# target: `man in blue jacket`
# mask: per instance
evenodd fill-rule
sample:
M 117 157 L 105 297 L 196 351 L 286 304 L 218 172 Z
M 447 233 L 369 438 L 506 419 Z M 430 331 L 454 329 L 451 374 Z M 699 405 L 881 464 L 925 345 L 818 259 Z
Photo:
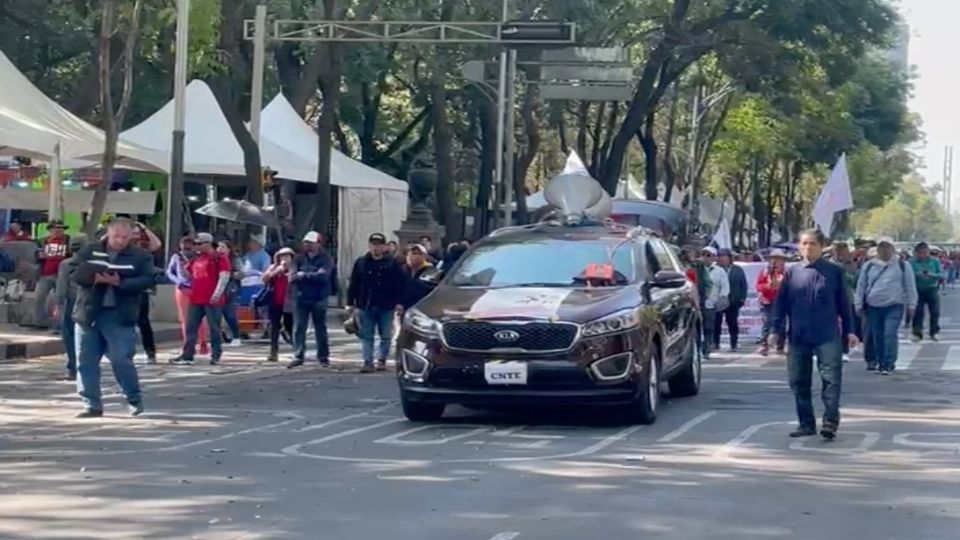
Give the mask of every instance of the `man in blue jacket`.
M 326 322 L 328 297 L 337 294 L 337 275 L 334 260 L 322 247 L 322 236 L 317 231 L 310 231 L 303 237 L 303 252 L 294 259 L 290 275 L 290 284 L 294 289 L 294 328 L 293 335 L 294 357 L 286 368 L 294 368 L 304 364 L 306 352 L 306 335 L 308 324 L 312 318 L 317 344 L 317 359 L 321 366 L 329 367 L 329 342 Z

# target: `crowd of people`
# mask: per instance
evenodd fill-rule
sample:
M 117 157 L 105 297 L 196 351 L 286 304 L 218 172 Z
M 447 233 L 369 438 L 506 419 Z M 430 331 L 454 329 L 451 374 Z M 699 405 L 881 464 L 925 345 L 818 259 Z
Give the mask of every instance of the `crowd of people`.
M 191 365 L 198 354 L 207 355 L 214 366 L 222 360 L 224 345 L 239 346 L 249 336 L 241 331 L 239 307 L 249 307 L 256 321 L 263 320 L 264 336 L 269 338 L 268 362 L 279 362 L 281 339 L 293 345 L 288 368 L 303 366 L 308 357 L 307 331 L 312 323 L 316 345 L 314 360 L 321 366 L 331 365 L 327 312 L 330 298 L 338 296 L 340 282 L 334 257 L 326 251 L 325 236 L 315 231 L 307 232 L 298 243 L 267 252 L 263 238 L 252 234 L 241 254 L 229 239 L 202 232 L 181 239 L 177 250 L 162 269 L 158 265 L 162 244 L 156 234 L 142 224 L 126 218 L 115 218 L 90 243 L 81 235 L 71 237 L 62 221 L 50 221 L 37 255 L 36 312 L 31 327 L 55 329 L 61 336 L 67 353 L 63 380 L 74 380 L 85 405 L 81 417 L 101 417 L 100 359 L 109 357 L 115 376 L 134 416 L 144 412 L 135 363 L 136 335 L 139 330 L 147 364 L 157 362 L 157 350 L 150 319 L 151 298 L 160 283 L 171 283 L 181 325 L 182 348 L 169 362 L 175 365 Z M 466 239 L 450 244 L 445 251 L 436 250 L 428 235 L 401 247 L 378 232 L 369 236 L 368 251 L 354 262 L 345 293 L 346 312 L 344 328 L 358 335 L 363 351 L 361 374 L 384 370 L 390 355 L 396 318 L 428 293 L 430 288 L 422 279 L 432 268 L 453 265 L 470 246 Z M 34 241 L 16 222 L 3 236 L 3 241 Z M 261 285 L 247 306 L 241 306 L 243 284 L 253 280 Z M 53 310 L 49 308 L 48 299 L 55 299 Z

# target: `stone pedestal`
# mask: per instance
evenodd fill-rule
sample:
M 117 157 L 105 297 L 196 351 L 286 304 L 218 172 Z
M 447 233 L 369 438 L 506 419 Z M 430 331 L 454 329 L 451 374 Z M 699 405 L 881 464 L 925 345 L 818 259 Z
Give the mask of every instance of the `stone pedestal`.
M 437 223 L 433 218 L 431 211 L 426 202 L 435 190 L 437 182 L 437 173 L 432 169 L 415 169 L 410 172 L 408 181 L 411 198 L 407 219 L 403 221 L 399 230 L 394 231 L 400 244 L 401 248 L 411 242 L 418 242 L 422 236 L 430 236 L 438 248 L 445 233 L 445 228 Z

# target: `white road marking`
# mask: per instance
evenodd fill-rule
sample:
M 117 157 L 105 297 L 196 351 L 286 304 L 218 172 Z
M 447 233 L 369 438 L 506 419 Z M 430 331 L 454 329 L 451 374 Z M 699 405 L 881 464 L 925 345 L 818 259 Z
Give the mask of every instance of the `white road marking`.
M 742 431 L 735 437 L 714 452 L 714 457 L 718 459 L 730 459 L 730 453 L 736 449 L 758 432 L 764 428 L 781 425 L 788 425 L 792 422 L 786 421 L 769 422 L 752 425 Z
M 518 532 L 500 532 L 487 540 L 512 540 L 518 537 L 521 534 Z
M 844 430 L 843 434 L 845 438 L 849 435 L 863 435 L 863 440 L 856 448 L 837 448 L 829 446 L 824 446 L 824 443 L 818 441 L 819 446 L 815 447 L 811 447 L 805 446 L 810 439 L 802 440 L 797 440 L 790 443 L 790 450 L 799 450 L 813 452 L 837 454 L 848 454 L 861 453 L 867 451 L 875 445 L 881 438 L 881 434 L 877 432 L 865 432 Z
M 960 371 L 960 346 L 951 346 L 948 351 L 944 362 L 941 369 L 945 371 Z
M 932 433 L 904 433 L 893 435 L 893 442 L 899 445 L 916 448 L 943 450 L 956 452 L 960 452 L 960 433 L 947 433 L 936 432 Z M 954 439 L 952 442 L 941 442 L 915 441 L 909 440 L 914 437 L 945 438 L 949 437 Z
M 716 410 L 711 410 L 695 417 L 668 434 L 658 439 L 657 442 L 665 443 L 666 442 L 670 442 L 680 437 L 701 423 L 709 419 L 718 413 Z
M 392 400 L 390 403 L 380 406 L 368 411 L 354 414 L 338 418 L 317 424 L 314 424 L 293 431 L 296 433 L 301 433 L 314 430 L 321 429 L 353 419 L 374 415 L 379 412 L 395 406 L 396 402 Z
M 394 418 L 389 420 L 336 433 L 306 442 L 288 446 L 281 450 L 282 453 L 289 455 L 303 455 L 300 451 L 303 447 L 320 444 L 367 431 L 393 424 L 406 421 L 406 418 Z
M 483 426 L 464 424 L 453 425 L 451 424 L 428 424 L 430 425 L 420 426 L 387 436 L 374 441 L 375 444 L 389 444 L 409 446 L 434 445 L 444 444 L 455 441 L 469 438 L 483 433 L 490 432 L 492 428 L 488 426 Z M 424 431 L 437 428 L 442 429 L 447 429 L 474 428 L 458 434 L 445 437 L 438 437 L 433 439 L 415 440 L 404 440 L 404 437 Z
M 896 364 L 896 370 L 905 370 L 910 369 L 911 365 L 916 358 L 921 348 L 920 344 L 909 344 L 900 347 Z

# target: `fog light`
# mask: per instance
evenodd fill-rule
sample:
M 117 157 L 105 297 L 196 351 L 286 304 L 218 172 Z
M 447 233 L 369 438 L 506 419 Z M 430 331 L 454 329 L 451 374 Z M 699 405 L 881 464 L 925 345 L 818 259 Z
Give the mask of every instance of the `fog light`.
M 632 353 L 628 352 L 607 357 L 593 363 L 590 368 L 596 378 L 603 381 L 612 381 L 626 378 L 629 374 L 632 363 Z
M 407 349 L 403 349 L 402 356 L 403 368 L 405 375 L 407 375 L 411 378 L 417 378 L 422 379 L 426 373 L 429 366 L 429 361 L 425 358 Z

